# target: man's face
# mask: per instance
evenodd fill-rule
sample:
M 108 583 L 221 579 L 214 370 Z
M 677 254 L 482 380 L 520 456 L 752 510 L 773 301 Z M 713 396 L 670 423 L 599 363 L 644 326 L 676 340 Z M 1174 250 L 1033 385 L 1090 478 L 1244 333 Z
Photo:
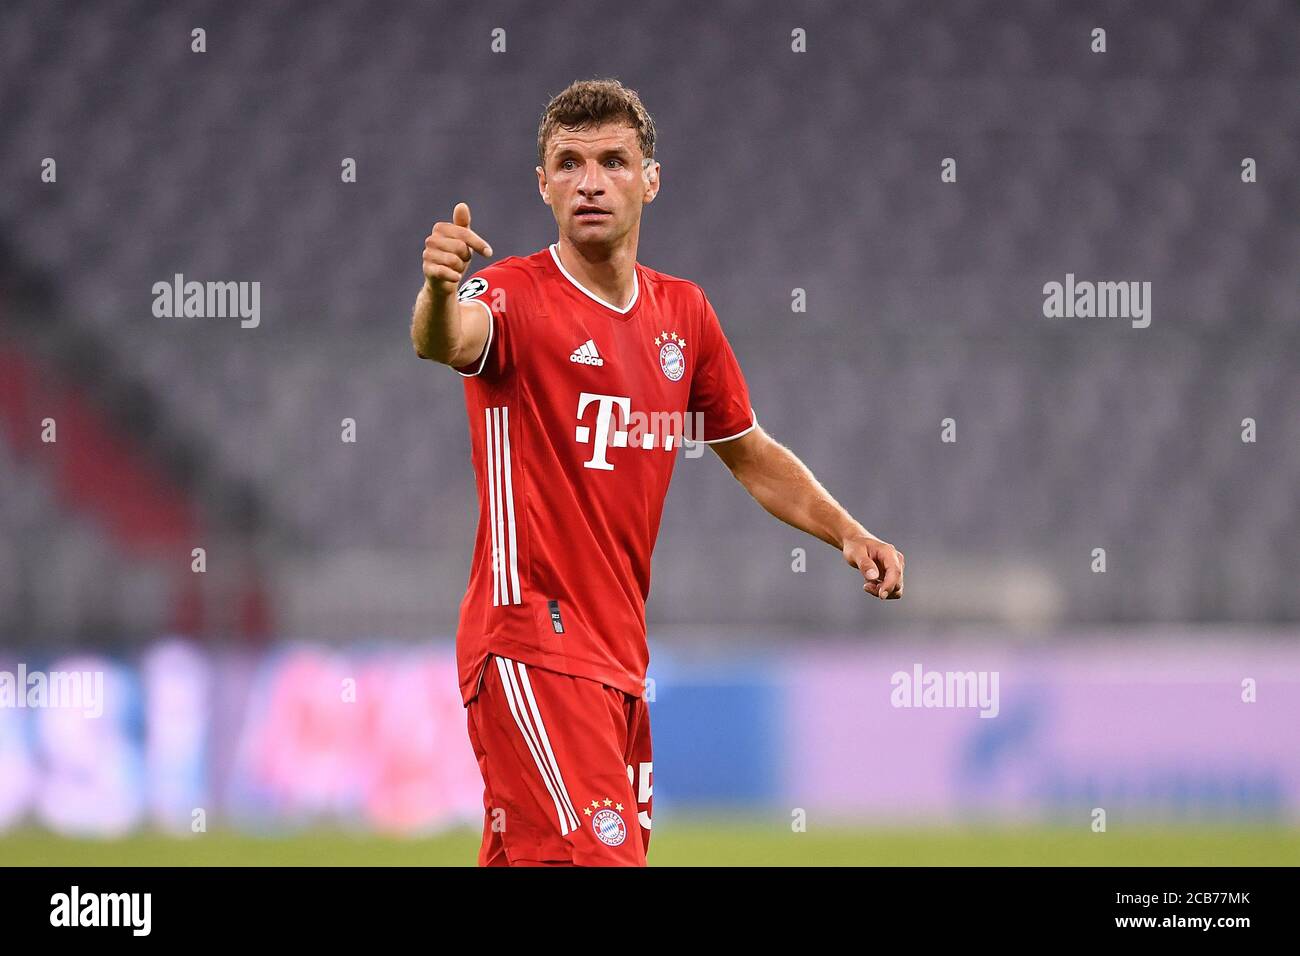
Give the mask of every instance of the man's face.
M 546 166 L 537 168 L 540 194 L 553 211 L 561 234 L 575 244 L 612 247 L 638 227 L 642 206 L 652 201 L 659 188 L 659 163 L 652 161 L 645 163 L 633 128 L 626 124 L 608 123 L 575 132 L 559 128 L 547 143 Z

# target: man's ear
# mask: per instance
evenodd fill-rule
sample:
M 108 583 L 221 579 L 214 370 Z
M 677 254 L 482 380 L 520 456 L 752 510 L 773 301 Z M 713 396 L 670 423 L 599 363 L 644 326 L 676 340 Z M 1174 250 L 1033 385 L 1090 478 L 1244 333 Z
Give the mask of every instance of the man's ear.
M 544 170 L 542 166 L 535 167 L 538 180 L 538 184 L 539 192 L 544 202 L 550 206 L 549 193 L 549 189 Z
M 659 190 L 661 184 L 660 179 L 661 166 L 657 161 L 647 160 L 643 167 L 644 190 L 643 195 L 643 205 L 652 202 Z

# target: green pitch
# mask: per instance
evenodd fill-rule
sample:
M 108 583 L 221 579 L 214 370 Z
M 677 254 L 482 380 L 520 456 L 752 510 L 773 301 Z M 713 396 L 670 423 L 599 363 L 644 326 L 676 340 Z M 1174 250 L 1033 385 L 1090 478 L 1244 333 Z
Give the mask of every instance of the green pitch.
M 656 828 L 649 855 L 651 865 L 836 865 L 1109 865 L 1132 866 L 1161 865 L 1300 865 L 1300 830 L 1272 827 L 1112 829 L 1103 834 L 1046 828 L 964 829 L 831 828 L 793 834 L 786 825 L 758 821 L 713 823 L 696 818 L 665 821 Z M 430 866 L 473 865 L 478 845 L 478 833 L 460 829 L 432 838 L 405 840 L 353 835 L 337 831 L 313 831 L 288 837 L 256 837 L 219 831 L 183 839 L 144 834 L 120 840 L 67 840 L 36 830 L 23 830 L 0 837 L 0 865 L 163 865 L 238 866 L 315 865 L 338 866 L 375 865 Z

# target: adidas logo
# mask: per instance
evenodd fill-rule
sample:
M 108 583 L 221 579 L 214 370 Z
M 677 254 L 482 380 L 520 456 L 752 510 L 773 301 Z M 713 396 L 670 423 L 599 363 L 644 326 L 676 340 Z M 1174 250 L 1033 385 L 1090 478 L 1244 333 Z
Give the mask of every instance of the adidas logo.
M 570 356 L 570 362 L 595 366 L 603 366 L 604 360 L 598 353 L 593 340 L 588 339 L 585 343 L 573 351 Z

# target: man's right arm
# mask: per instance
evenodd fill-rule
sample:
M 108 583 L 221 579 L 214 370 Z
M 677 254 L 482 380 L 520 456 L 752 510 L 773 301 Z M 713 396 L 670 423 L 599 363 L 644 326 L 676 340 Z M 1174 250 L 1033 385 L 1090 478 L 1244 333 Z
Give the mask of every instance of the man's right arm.
M 487 256 L 492 256 L 491 246 L 469 228 L 471 218 L 468 204 L 458 203 L 453 212 L 452 222 L 438 222 L 426 239 L 423 257 L 424 284 L 414 306 L 410 338 L 419 357 L 456 367 L 469 365 L 481 356 L 489 335 L 489 317 L 487 310 L 474 306 L 465 309 L 457 299 L 457 291 L 474 252 Z

